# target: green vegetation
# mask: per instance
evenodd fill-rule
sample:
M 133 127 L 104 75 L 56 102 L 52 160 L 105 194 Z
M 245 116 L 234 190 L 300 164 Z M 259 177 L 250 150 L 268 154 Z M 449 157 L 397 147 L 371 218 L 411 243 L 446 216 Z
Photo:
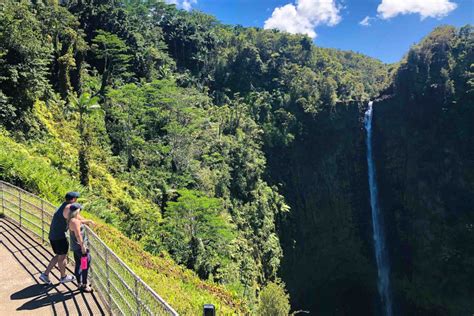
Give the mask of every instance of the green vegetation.
M 259 296 L 259 306 L 257 311 L 258 315 L 267 316 L 282 316 L 289 315 L 290 310 L 290 306 L 288 302 L 289 297 L 280 284 L 272 282 L 266 285 L 263 289 Z
M 364 143 L 361 125 L 365 102 L 380 95 L 398 104 L 433 104 L 422 108 L 411 106 L 410 119 L 420 117 L 413 126 L 421 127 L 436 122 L 459 137 L 459 160 L 470 161 L 472 144 L 472 29 L 440 28 L 409 52 L 404 63 L 390 66 L 357 53 L 315 47 L 308 37 L 264 30 L 223 25 L 210 16 L 197 12 L 186 12 L 160 1 L 89 0 L 77 1 L 4 1 L 0 6 L 0 178 L 10 181 L 57 203 L 66 190 L 81 190 L 89 214 L 99 219 L 98 234 L 181 313 L 196 313 L 200 303 L 215 303 L 222 313 L 289 313 L 287 287 L 294 308 L 325 315 L 338 310 L 350 313 L 369 314 L 376 309 L 376 275 L 373 258 Z M 398 296 L 406 301 L 406 311 L 427 311 L 439 297 L 417 280 L 412 282 L 398 276 L 401 267 L 396 266 Z M 388 172 L 400 163 L 378 165 Z M 472 184 L 472 175 L 467 171 L 463 183 Z M 437 146 L 421 137 L 418 145 Z M 470 240 L 468 231 L 453 239 Z M 393 248 L 401 235 L 391 234 Z M 464 190 L 469 202 L 473 192 Z M 455 121 L 456 130 L 446 122 Z M 447 246 L 448 254 L 458 252 Z M 444 149 L 456 152 L 453 145 Z M 398 144 L 386 149 L 387 154 Z

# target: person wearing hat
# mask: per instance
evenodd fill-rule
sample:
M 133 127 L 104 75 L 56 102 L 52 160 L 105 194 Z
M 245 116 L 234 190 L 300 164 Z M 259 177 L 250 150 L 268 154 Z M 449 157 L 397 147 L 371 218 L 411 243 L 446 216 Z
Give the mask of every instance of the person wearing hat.
M 49 263 L 45 271 L 40 275 L 39 279 L 44 283 L 51 284 L 49 277 L 49 274 L 55 265 L 58 264 L 60 272 L 60 283 L 64 283 L 73 281 L 74 277 L 70 275 L 66 275 L 66 260 L 69 246 L 66 234 L 68 227 L 67 219 L 69 218 L 70 209 L 71 205 L 75 203 L 80 195 L 78 192 L 68 192 L 65 197 L 65 201 L 61 205 L 55 212 L 52 219 L 49 232 L 49 240 L 55 255 Z M 79 219 L 86 224 L 94 223 L 81 217 Z

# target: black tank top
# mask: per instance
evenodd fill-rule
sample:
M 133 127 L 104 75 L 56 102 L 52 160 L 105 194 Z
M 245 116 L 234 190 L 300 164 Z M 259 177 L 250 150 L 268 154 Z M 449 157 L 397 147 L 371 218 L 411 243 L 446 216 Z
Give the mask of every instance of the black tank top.
M 64 208 L 69 204 L 65 201 L 56 211 L 53 216 L 53 218 L 50 226 L 49 237 L 50 240 L 57 240 L 66 239 L 66 232 L 68 228 L 67 224 L 67 220 L 64 218 L 63 214 Z

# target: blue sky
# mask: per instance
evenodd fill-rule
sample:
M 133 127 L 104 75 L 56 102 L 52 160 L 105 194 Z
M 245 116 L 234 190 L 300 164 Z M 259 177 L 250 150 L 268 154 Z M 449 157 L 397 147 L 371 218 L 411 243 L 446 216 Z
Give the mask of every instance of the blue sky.
M 267 27 L 274 27 L 295 32 L 302 32 L 312 36 L 316 33 L 314 41 L 318 46 L 357 51 L 376 58 L 388 63 L 399 61 L 412 44 L 416 43 L 438 25 L 448 24 L 460 27 L 469 23 L 474 24 L 474 0 L 196 0 L 185 0 L 181 1 L 167 0 L 180 6 L 199 10 L 215 16 L 223 23 L 236 25 L 264 27 L 267 20 Z M 359 24 L 365 17 L 369 17 L 369 26 Z M 271 19 L 273 13 L 275 18 Z

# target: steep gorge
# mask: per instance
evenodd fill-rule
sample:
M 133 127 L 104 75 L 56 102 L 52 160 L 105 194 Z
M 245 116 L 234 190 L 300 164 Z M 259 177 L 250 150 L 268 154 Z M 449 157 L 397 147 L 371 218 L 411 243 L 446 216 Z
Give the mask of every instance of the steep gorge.
M 400 313 L 423 315 L 470 315 L 474 310 L 474 287 L 472 283 L 474 276 L 474 136 L 474 85 L 472 69 L 474 61 L 473 38 L 472 27 L 467 26 L 458 31 L 450 27 L 436 29 L 418 45 L 411 49 L 405 62 L 400 66 L 391 88 L 387 92 L 388 96 L 374 103 L 374 154 L 378 172 L 380 206 L 385 216 L 392 272 L 392 278 L 395 298 Z
M 279 226 L 284 254 L 282 265 L 282 276 L 286 283 L 296 308 L 310 311 L 316 314 L 326 315 L 330 314 L 343 315 L 350 313 L 365 314 L 375 309 L 376 287 L 376 273 L 373 255 L 371 219 L 365 150 L 365 135 L 363 131 L 363 114 L 367 105 L 362 102 L 338 103 L 332 114 L 314 119 L 308 115 L 302 135 L 289 148 L 279 148 L 267 154 L 271 178 L 273 183 L 281 183 L 281 191 L 292 209 L 290 215 L 282 220 Z

